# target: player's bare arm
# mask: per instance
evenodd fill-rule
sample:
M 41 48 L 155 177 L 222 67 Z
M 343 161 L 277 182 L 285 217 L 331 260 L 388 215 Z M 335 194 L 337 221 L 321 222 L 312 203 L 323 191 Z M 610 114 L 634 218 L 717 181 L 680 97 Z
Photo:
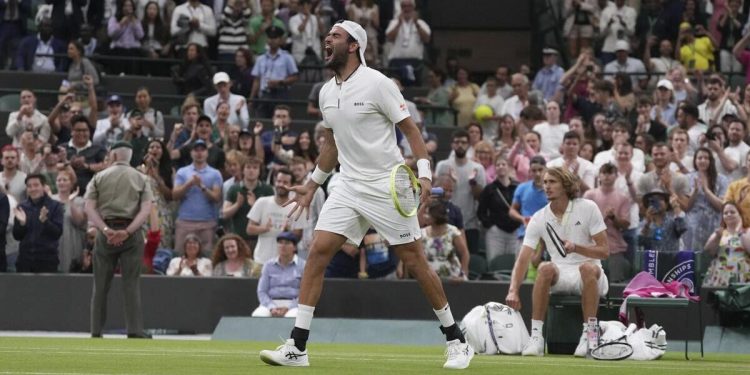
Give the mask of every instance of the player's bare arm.
M 609 250 L 606 231 L 602 231 L 592 236 L 592 238 L 596 245 L 587 246 L 576 244 L 570 241 L 565 241 L 565 248 L 568 254 L 575 252 L 590 258 L 603 260 L 608 258 L 609 254 Z
M 421 134 L 417 126 L 409 116 L 398 123 L 397 125 L 408 141 L 414 156 L 417 160 L 429 160 L 429 156 Z M 420 177 L 419 180 L 421 187 L 420 200 L 420 204 L 425 205 L 429 202 L 431 190 L 431 180 L 429 179 Z
M 529 265 L 534 254 L 534 249 L 524 245 L 519 253 L 514 266 L 511 277 L 511 282 L 506 300 L 506 304 L 512 308 L 517 310 L 521 310 L 521 304 L 519 296 L 519 289 L 526 275 Z
M 308 179 L 307 184 L 290 187 L 290 191 L 295 193 L 294 197 L 288 200 L 284 205 L 285 207 L 290 204 L 295 204 L 289 214 L 289 218 L 294 215 L 294 220 L 299 219 L 305 210 L 307 213 L 307 217 L 309 220 L 309 208 L 315 192 L 333 170 L 338 162 L 338 153 L 332 129 L 326 127 L 323 131 L 323 135 L 325 139 L 320 152 L 317 165 L 312 177 Z M 323 176 L 316 179 L 317 175 Z

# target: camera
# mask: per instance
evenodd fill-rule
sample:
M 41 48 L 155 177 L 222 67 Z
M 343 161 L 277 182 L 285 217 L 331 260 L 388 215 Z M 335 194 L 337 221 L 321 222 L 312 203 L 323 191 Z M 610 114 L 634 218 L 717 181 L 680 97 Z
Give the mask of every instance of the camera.
M 655 210 L 659 210 L 661 206 L 660 205 L 659 198 L 657 197 L 651 197 L 649 200 L 649 207 Z
M 712 141 L 716 140 L 716 134 L 710 131 L 706 133 L 706 137 L 707 139 Z
M 434 197 L 443 197 L 445 193 L 443 188 L 441 187 L 433 187 L 431 190 L 431 196 Z

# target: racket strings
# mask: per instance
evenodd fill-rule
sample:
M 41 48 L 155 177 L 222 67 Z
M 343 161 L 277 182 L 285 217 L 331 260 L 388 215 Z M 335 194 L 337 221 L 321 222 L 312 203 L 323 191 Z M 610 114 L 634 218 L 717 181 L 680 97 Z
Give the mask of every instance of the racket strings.
M 413 185 L 409 173 L 403 170 L 399 170 L 395 176 L 395 182 L 394 180 L 396 194 L 402 208 L 407 212 L 413 210 L 417 205 L 417 192 Z

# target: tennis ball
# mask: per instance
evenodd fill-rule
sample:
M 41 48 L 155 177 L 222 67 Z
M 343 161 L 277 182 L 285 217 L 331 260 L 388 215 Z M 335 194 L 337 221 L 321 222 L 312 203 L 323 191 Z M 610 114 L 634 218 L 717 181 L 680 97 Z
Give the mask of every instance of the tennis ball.
M 493 116 L 493 109 L 488 105 L 484 104 L 477 107 L 474 112 L 474 117 L 479 121 L 484 121 L 488 119 Z

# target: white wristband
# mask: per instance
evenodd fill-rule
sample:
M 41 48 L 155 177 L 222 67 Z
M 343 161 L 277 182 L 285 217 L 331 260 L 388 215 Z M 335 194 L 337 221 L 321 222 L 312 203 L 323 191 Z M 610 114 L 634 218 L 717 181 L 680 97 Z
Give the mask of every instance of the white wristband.
M 427 159 L 418 159 L 417 162 L 418 178 L 425 178 L 431 181 L 432 179 L 432 173 L 430 167 L 430 161 Z
M 331 173 L 329 172 L 327 173 L 323 171 L 316 164 L 316 167 L 312 173 L 311 178 L 315 183 L 319 185 L 323 185 Z

